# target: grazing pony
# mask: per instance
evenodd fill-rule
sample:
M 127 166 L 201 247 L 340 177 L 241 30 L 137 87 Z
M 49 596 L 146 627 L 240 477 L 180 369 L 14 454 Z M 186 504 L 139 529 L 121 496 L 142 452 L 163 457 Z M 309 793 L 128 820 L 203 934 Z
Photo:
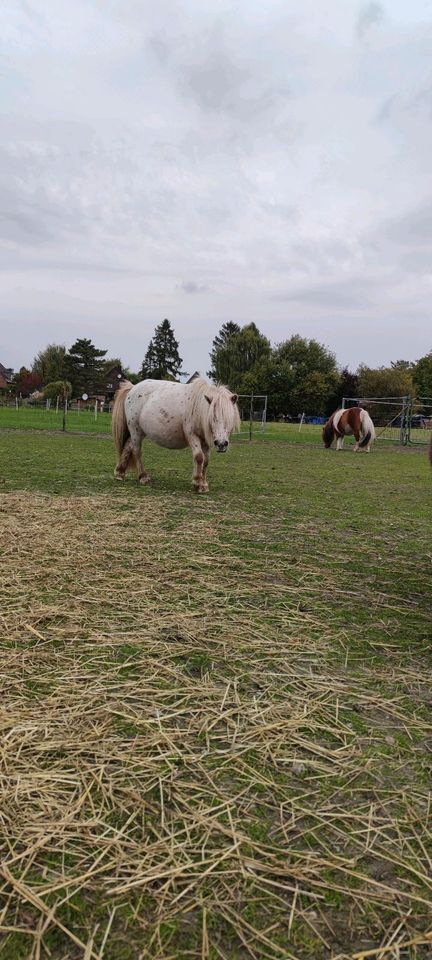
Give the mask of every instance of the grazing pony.
M 189 384 L 148 379 L 134 385 L 127 381 L 123 381 L 116 395 L 112 416 L 112 428 L 118 459 L 114 474 L 117 479 L 123 480 L 127 469 L 135 464 L 139 482 L 145 484 L 151 480 L 141 461 L 141 441 L 146 437 L 161 446 L 173 449 L 180 449 L 190 445 L 194 463 L 192 483 L 198 493 L 208 493 L 206 474 L 210 448 L 214 447 L 220 454 L 227 451 L 231 433 L 241 427 L 236 395 L 223 386 L 213 386 L 202 378 L 197 378 Z
M 376 436 L 373 422 L 370 416 L 366 410 L 359 407 L 351 407 L 346 409 L 340 409 L 333 413 L 326 423 L 323 428 L 323 440 L 326 448 L 330 448 L 335 437 L 337 438 L 337 442 L 336 446 L 337 450 L 341 450 L 343 446 L 344 436 L 354 434 L 356 441 L 354 452 L 364 448 L 366 452 L 370 452 L 370 447 Z

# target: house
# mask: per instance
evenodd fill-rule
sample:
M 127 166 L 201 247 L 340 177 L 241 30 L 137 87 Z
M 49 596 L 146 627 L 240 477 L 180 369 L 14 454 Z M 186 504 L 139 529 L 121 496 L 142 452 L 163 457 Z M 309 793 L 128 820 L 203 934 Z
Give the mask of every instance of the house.
M 12 368 L 5 368 L 0 362 L 0 389 L 6 389 L 12 381 L 13 375 L 14 372 Z
M 196 379 L 200 377 L 202 375 L 197 371 L 195 371 L 189 378 L 186 382 L 186 384 L 190 384 L 191 383 Z
M 100 382 L 98 394 L 103 397 L 108 401 L 112 401 L 118 388 L 120 381 L 125 378 L 120 363 L 115 363 L 113 366 L 107 365 Z

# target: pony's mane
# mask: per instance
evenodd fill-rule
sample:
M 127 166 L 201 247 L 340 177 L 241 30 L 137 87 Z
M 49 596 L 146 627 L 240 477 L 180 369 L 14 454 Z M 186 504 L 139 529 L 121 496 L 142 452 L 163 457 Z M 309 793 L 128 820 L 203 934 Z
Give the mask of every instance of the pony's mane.
M 220 415 L 230 431 L 236 431 L 240 430 L 241 421 L 237 403 L 233 403 L 231 390 L 223 385 L 215 385 L 208 382 L 205 378 L 197 377 L 190 385 L 190 412 L 198 428 L 205 438 L 207 443 L 211 446 L 212 440 L 209 418 L 210 405 L 205 397 L 209 397 L 214 400 L 217 411 Z
M 337 411 L 335 411 L 330 417 L 325 424 L 323 428 L 323 440 L 325 445 L 329 447 L 331 446 L 333 439 L 333 419 Z

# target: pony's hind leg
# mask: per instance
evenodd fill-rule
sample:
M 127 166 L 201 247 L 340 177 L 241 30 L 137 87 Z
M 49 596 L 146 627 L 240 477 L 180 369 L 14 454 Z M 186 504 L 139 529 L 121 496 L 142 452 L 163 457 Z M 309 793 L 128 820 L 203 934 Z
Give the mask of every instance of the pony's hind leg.
M 133 457 L 132 445 L 130 436 L 126 441 L 119 460 L 116 465 L 114 472 L 114 475 L 117 480 L 124 480 L 125 474 L 132 461 Z

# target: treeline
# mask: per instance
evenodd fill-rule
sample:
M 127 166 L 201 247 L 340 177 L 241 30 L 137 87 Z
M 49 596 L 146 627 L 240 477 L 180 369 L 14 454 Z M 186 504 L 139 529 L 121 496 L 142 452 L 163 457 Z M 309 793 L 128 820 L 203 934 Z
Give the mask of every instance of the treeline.
M 300 412 L 309 415 L 327 415 L 340 406 L 343 397 L 395 397 L 415 394 L 424 397 L 432 397 L 432 351 L 415 363 L 402 360 L 391 363 L 389 367 L 371 368 L 363 364 L 354 372 L 346 368 L 340 369 L 335 354 L 316 340 L 305 338 L 297 334 L 273 346 L 253 322 L 242 327 L 230 321 L 223 325 L 213 342 L 209 375 L 214 379 L 228 384 L 232 389 L 241 394 L 266 394 L 268 398 L 268 413 L 270 417 L 285 415 L 297 416 Z
M 108 374 L 116 366 L 122 368 L 123 376 L 135 382 L 147 378 L 176 380 L 181 373 L 182 360 L 179 354 L 179 346 L 169 321 L 165 319 L 156 328 L 145 355 L 140 369 L 136 374 L 123 366 L 119 358 L 107 358 L 107 350 L 98 349 L 90 339 L 79 338 L 68 350 L 65 345 L 50 344 L 35 356 L 30 370 L 23 366 L 14 377 L 10 386 L 13 391 L 25 397 L 37 393 L 42 393 L 44 397 L 66 396 L 79 397 L 86 393 L 90 397 L 104 391 Z
M 361 364 L 355 372 L 339 366 L 335 354 L 315 339 L 308 339 L 296 334 L 278 344 L 272 344 L 253 322 L 240 327 L 235 321 L 223 324 L 213 341 L 208 376 L 217 382 L 222 382 L 239 394 L 267 394 L 269 417 L 307 415 L 326 415 L 339 406 L 343 397 L 394 397 L 408 395 L 432 398 L 432 350 L 413 364 L 402 359 L 377 369 Z M 102 391 L 108 373 L 115 365 L 122 366 L 119 358 L 107 359 L 107 351 L 96 347 L 90 339 L 80 338 L 68 350 L 64 345 L 50 344 L 35 357 L 31 369 L 21 368 L 11 387 L 25 397 L 39 390 L 46 397 L 60 395 L 78 397 L 85 393 L 91 396 Z M 184 374 L 179 344 L 169 320 L 165 318 L 155 329 L 138 372 L 122 369 L 123 374 L 134 382 L 147 378 L 176 380 Z
M 97 393 L 104 376 L 107 365 L 114 365 L 115 361 L 105 361 L 107 351 L 96 348 L 90 339 L 83 338 L 78 340 L 68 349 L 62 344 L 50 344 L 36 355 L 30 370 L 23 366 L 15 376 L 11 385 L 15 391 L 25 397 L 41 391 L 47 397 L 59 395 L 80 396 L 85 392 L 92 394 Z

